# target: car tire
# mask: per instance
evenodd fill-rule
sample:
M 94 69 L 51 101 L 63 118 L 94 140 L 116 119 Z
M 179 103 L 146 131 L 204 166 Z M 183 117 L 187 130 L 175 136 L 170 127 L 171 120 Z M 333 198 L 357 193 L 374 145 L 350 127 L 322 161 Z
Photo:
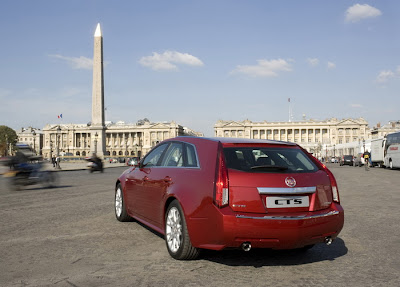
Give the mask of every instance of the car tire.
M 131 218 L 128 214 L 125 206 L 123 193 L 122 189 L 121 184 L 118 184 L 115 191 L 115 198 L 114 203 L 115 201 L 114 208 L 116 217 L 118 221 L 123 222 L 132 221 L 132 216 Z
M 168 207 L 165 216 L 165 239 L 167 248 L 169 253 L 174 259 L 181 260 L 192 260 L 197 258 L 200 252 L 199 249 L 192 246 L 191 242 L 187 228 L 186 221 L 181 207 L 177 200 L 174 200 Z

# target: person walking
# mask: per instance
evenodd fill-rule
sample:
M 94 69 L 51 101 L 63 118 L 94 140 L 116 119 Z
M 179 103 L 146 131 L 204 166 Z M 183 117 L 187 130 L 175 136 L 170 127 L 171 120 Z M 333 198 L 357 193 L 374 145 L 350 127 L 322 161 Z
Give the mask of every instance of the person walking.
M 367 171 L 369 170 L 370 156 L 370 152 L 369 154 L 368 150 L 366 150 L 363 155 L 364 160 L 365 170 Z
M 56 156 L 55 161 L 56 165 L 55 163 L 55 168 L 57 169 L 61 169 L 60 164 L 60 157 L 58 156 Z

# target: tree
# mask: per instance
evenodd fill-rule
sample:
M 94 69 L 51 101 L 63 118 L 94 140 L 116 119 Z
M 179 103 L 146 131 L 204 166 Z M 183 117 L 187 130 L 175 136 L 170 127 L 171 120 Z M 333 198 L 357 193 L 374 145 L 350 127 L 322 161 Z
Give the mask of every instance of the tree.
M 10 151 L 9 152 L 10 145 L 11 143 L 12 149 L 14 149 L 17 142 L 18 137 L 16 133 L 13 129 L 3 125 L 0 125 L 0 156 L 4 156 L 9 155 Z

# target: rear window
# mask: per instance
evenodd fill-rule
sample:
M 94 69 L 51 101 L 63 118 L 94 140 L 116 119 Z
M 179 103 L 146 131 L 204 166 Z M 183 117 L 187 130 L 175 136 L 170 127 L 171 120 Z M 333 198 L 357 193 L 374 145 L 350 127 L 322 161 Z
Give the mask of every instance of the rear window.
M 228 147 L 223 149 L 226 162 L 228 168 L 247 172 L 266 173 L 264 172 L 281 173 L 295 173 L 314 172 L 318 170 L 318 168 L 301 149 L 295 148 L 263 147 Z

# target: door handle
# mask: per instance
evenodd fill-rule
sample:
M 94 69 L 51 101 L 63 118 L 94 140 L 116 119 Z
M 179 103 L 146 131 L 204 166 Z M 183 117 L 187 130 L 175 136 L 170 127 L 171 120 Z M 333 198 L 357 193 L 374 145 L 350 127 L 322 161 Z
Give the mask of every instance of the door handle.
M 149 179 L 146 175 L 143 179 L 143 181 L 148 181 Z
M 164 182 L 169 183 L 171 183 L 172 182 L 172 178 L 168 176 L 167 175 L 164 179 Z

